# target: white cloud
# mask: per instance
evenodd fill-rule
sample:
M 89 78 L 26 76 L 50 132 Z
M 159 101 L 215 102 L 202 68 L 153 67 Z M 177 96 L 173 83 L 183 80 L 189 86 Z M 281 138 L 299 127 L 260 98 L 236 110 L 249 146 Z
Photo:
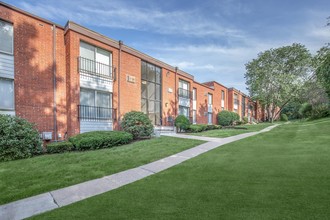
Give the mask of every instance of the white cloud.
M 22 2 L 20 5 L 23 9 L 49 19 L 54 19 L 60 17 L 65 18 L 69 20 L 73 20 L 78 23 L 102 27 L 117 28 L 150 31 L 162 34 L 170 34 L 196 36 L 200 37 L 207 36 L 211 36 L 215 37 L 220 36 L 233 37 L 237 38 L 242 37 L 241 31 L 223 24 L 219 21 L 215 22 L 204 18 L 198 9 L 194 9 L 175 11 L 171 10 L 167 11 L 153 6 L 140 7 L 120 1 L 105 2 L 96 0 L 91 3 L 90 1 L 80 1 L 79 4 L 73 4 L 69 2 L 59 1 L 63 7 L 59 8 L 58 5 L 52 5 L 45 2 L 41 2 L 34 4 L 26 2 Z

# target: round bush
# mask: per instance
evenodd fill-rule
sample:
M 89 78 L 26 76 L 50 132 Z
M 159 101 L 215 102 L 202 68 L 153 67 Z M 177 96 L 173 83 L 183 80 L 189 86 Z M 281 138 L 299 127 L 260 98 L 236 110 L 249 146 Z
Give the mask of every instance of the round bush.
M 224 110 L 224 111 L 219 112 L 217 116 L 218 124 L 222 126 L 229 126 L 234 124 L 234 122 L 239 121 L 240 118 L 238 114 L 237 113 Z
M 133 139 L 133 138 L 132 134 L 126 132 L 120 131 L 91 131 L 93 132 L 88 132 L 76 135 L 76 136 L 69 138 L 69 140 L 73 145 L 76 150 L 86 150 L 95 149 L 108 148 L 121 145 L 130 143 Z
M 174 123 L 176 127 L 179 132 L 187 130 L 189 127 L 190 123 L 189 119 L 185 116 L 184 115 L 180 115 L 176 117 L 175 122 L 176 123 Z
M 232 116 L 231 112 L 225 110 L 220 112 L 219 112 L 217 116 L 218 124 L 222 126 L 228 126 L 232 124 Z
M 151 121 L 148 117 L 147 115 L 142 112 L 135 111 L 131 111 L 131 112 L 126 113 L 123 118 L 121 124 L 123 130 L 127 132 L 132 134 L 134 139 L 149 137 L 152 135 L 153 131 L 153 126 Z
M 243 117 L 243 123 L 246 124 L 248 123 L 248 117 L 244 116 L 246 117 Z
M 286 114 L 281 114 L 280 117 L 280 121 L 282 121 L 287 122 L 288 120 L 288 118 Z
M 42 142 L 39 135 L 38 131 L 34 128 L 33 124 L 29 123 L 27 120 L 14 116 L 4 115 L 0 115 L 0 161 L 6 161 L 18 159 L 31 157 L 38 154 L 42 152 Z

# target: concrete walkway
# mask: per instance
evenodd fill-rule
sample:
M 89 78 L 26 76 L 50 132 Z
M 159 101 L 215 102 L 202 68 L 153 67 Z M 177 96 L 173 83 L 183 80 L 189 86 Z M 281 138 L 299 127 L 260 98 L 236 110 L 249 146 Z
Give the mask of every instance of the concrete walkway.
M 0 220 L 9 220 L 22 219 L 61 207 L 77 202 L 90 197 L 104 193 L 144 178 L 167 169 L 206 152 L 225 144 L 252 136 L 260 133 L 269 131 L 278 125 L 274 125 L 257 132 L 251 132 L 225 138 L 215 138 L 203 137 L 179 134 L 166 134 L 166 136 L 203 140 L 208 142 L 189 149 L 165 158 L 131 169 L 111 175 L 78 184 L 64 188 L 52 191 L 28 198 L 20 200 L 0 206 Z

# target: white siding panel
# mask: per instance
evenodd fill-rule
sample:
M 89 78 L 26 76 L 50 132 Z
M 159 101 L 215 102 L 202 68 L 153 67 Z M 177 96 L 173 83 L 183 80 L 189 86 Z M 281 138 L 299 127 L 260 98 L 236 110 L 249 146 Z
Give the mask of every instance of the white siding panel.
M 190 107 L 190 99 L 186 99 L 186 98 L 179 97 L 179 105 L 181 106 Z
M 113 92 L 113 81 L 104 80 L 104 79 L 97 77 L 89 77 L 81 75 L 80 76 L 80 86 L 84 88 L 88 88 L 92 89 L 105 91 L 109 92 Z
M 80 121 L 80 133 L 83 133 L 91 131 L 98 131 L 105 130 L 112 131 L 113 129 L 113 125 L 112 121 L 87 121 L 84 120 Z
M 14 79 L 14 59 L 13 55 L 11 55 L 0 53 L 0 77 L 10 78 Z

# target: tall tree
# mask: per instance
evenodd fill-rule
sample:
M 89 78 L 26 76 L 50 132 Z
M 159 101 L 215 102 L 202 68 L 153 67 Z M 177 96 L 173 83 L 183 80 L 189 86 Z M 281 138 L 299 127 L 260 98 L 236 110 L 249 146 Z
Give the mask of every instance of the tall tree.
M 330 100 L 330 44 L 328 44 L 328 45 L 321 48 L 317 53 L 314 59 L 314 65 L 316 69 L 317 80 L 322 84 Z
M 291 45 L 268 50 L 258 54 L 258 58 L 254 59 L 246 64 L 246 71 L 245 75 L 247 87 L 251 96 L 256 99 L 261 101 L 261 102 L 266 108 L 269 121 L 273 121 L 275 116 L 277 115 L 288 102 L 288 98 L 298 96 L 298 92 L 303 85 L 312 74 L 312 57 L 311 55 L 304 45 L 295 43 Z

